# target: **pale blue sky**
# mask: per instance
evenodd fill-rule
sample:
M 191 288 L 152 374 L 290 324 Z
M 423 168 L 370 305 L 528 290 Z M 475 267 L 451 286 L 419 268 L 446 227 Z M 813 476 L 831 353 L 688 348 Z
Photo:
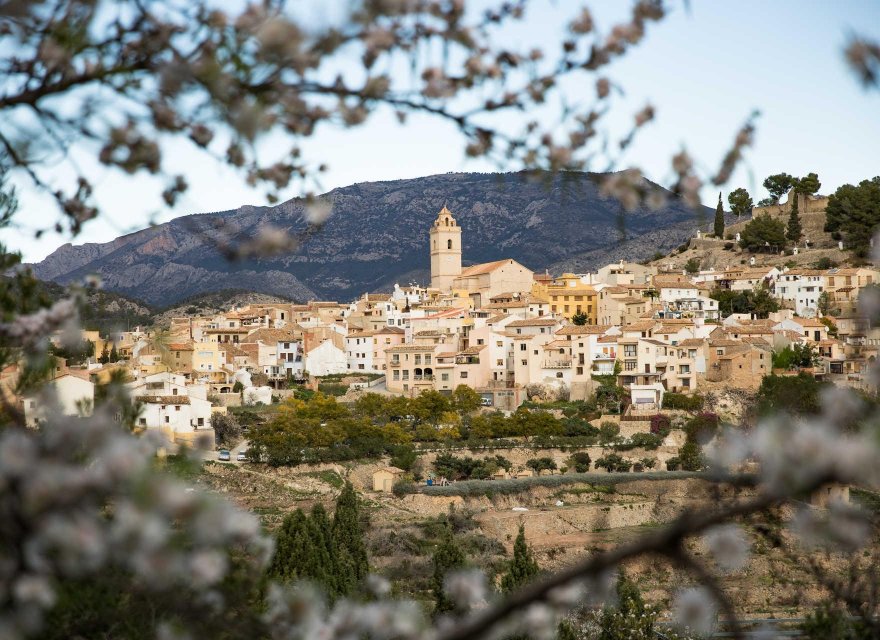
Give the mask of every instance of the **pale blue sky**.
M 673 15 L 659 24 L 650 24 L 647 40 L 609 68 L 607 74 L 627 91 L 610 123 L 622 134 L 633 113 L 649 101 L 657 108 L 656 120 L 642 132 L 626 158 L 628 164 L 641 167 L 649 178 L 664 184 L 670 183 L 669 157 L 684 145 L 709 173 L 714 170 L 739 127 L 753 109 L 761 109 L 755 145 L 725 191 L 744 185 L 757 200 L 766 195 L 759 184 L 767 174 L 785 171 L 799 176 L 816 170 L 827 194 L 841 184 L 880 174 L 880 92 L 865 93 L 843 62 L 842 47 L 851 30 L 880 38 L 880 2 L 873 0 L 763 0 L 691 0 L 689 13 L 681 3 L 673 5 Z M 465 160 L 462 141 L 450 126 L 427 117 L 415 116 L 403 127 L 388 113 L 379 113 L 357 130 L 327 130 L 302 145 L 308 161 L 330 165 L 322 184 L 325 190 L 358 182 L 415 177 L 451 171 L 491 171 L 485 163 Z M 166 147 L 170 172 L 185 172 L 192 188 L 172 211 L 161 205 L 159 183 L 151 178 L 126 178 L 97 167 L 96 198 L 106 214 L 102 220 L 89 223 L 74 243 L 102 242 L 147 225 L 152 213 L 161 222 L 180 215 L 229 209 L 245 204 L 265 204 L 262 193 L 249 189 L 236 174 L 192 151 L 187 144 L 177 143 Z M 57 218 L 53 202 L 29 188 L 23 176 L 13 178 L 20 187 L 20 227 L 1 232 L 2 241 L 24 253 L 27 261 L 39 260 L 68 239 L 51 233 L 35 241 L 30 229 L 51 223 Z M 504 33 L 504 37 L 554 48 L 561 37 L 563 20 L 577 3 L 571 0 L 537 1 L 526 23 Z M 628 11 L 629 3 L 608 1 L 590 3 L 600 27 L 607 28 Z M 567 97 L 585 102 L 592 94 L 592 85 L 563 84 Z M 718 194 L 707 188 L 702 197 L 712 206 Z M 82 164 L 93 166 L 86 154 L 74 152 Z M 300 195 L 292 189 L 284 197 Z

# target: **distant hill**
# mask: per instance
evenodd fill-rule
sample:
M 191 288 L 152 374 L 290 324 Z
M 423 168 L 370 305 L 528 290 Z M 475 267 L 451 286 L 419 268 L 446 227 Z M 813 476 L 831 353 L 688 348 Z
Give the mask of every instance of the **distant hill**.
M 90 273 L 100 274 L 106 289 L 135 296 L 152 305 L 168 305 L 197 294 L 233 288 L 276 295 L 295 300 L 322 299 L 348 300 L 366 292 L 388 289 L 396 282 L 429 281 L 428 228 L 444 203 L 455 214 L 463 231 L 464 265 L 510 257 L 537 271 L 585 271 L 611 261 L 645 259 L 681 244 L 712 216 L 708 207 L 696 212 L 670 195 L 668 205 L 656 211 L 641 209 L 624 214 L 617 200 L 599 194 L 599 174 L 569 173 L 556 175 L 451 173 L 406 180 L 361 183 L 329 191 L 324 197 L 333 204 L 333 214 L 320 231 L 308 238 L 296 252 L 273 257 L 230 263 L 215 246 L 217 222 L 234 226 L 244 238 L 266 223 L 298 233 L 307 227 L 303 200 L 294 199 L 273 207 L 245 206 L 235 210 L 187 216 L 100 244 L 64 245 L 33 267 L 38 278 L 63 283 L 77 282 Z
M 79 308 L 80 323 L 84 330 L 99 330 L 103 336 L 112 331 L 122 331 L 131 329 L 137 326 L 146 326 L 152 324 L 154 311 L 146 303 L 111 291 L 101 290 L 87 290 L 83 304 Z M 39 282 L 39 291 L 48 301 L 53 302 L 69 295 L 68 287 L 52 282 Z
M 176 317 L 217 314 L 228 311 L 233 308 L 250 304 L 262 304 L 280 302 L 290 302 L 290 299 L 276 295 L 256 293 L 243 290 L 221 290 L 221 291 L 202 293 L 176 302 L 170 306 L 155 312 L 153 316 L 154 323 L 161 327 L 170 325 L 171 318 Z

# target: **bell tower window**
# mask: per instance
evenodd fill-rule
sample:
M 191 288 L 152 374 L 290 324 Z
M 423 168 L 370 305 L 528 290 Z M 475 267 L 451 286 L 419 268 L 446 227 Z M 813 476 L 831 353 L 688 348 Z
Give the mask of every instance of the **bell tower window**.
M 447 242 L 447 249 L 452 249 L 452 239 L 448 239 Z

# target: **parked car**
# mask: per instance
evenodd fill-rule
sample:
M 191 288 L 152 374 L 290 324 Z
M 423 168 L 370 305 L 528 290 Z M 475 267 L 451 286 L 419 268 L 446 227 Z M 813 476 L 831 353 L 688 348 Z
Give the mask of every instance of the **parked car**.
M 482 397 L 480 402 L 481 406 L 488 407 L 489 407 L 493 405 L 492 400 L 491 398 L 483 397 Z
M 239 451 L 236 458 L 238 462 L 243 462 L 247 461 L 247 452 L 246 450 L 243 450 Z
M 218 460 L 221 461 L 231 461 L 231 456 L 230 451 L 225 449 L 221 449 L 218 454 Z

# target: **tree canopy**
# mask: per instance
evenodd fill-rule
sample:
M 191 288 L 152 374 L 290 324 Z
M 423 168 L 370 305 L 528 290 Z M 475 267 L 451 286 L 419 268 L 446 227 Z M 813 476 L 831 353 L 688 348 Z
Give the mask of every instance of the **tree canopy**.
M 763 185 L 769 193 L 773 203 L 779 203 L 782 196 L 789 192 L 793 185 L 794 179 L 791 175 L 784 173 L 774 174 L 769 176 L 763 181 Z
M 829 198 L 826 208 L 826 219 L 825 230 L 837 235 L 843 239 L 845 248 L 852 251 L 855 255 L 861 258 L 867 257 L 870 251 L 870 242 L 880 223 L 880 176 L 861 181 L 858 185 L 845 184 L 838 188 Z
M 750 214 L 753 207 L 753 201 L 747 190 L 743 188 L 737 188 L 729 193 L 728 197 L 728 201 L 731 210 L 738 219 L 745 215 Z
M 735 313 L 753 315 L 758 318 L 767 318 L 769 313 L 779 311 L 779 304 L 777 300 L 765 286 L 758 286 L 752 290 L 742 291 L 734 291 L 726 289 L 714 289 L 709 296 L 719 302 L 719 311 L 722 316 L 727 316 Z
M 771 217 L 765 213 L 755 217 L 747 223 L 740 235 L 740 247 L 751 252 L 762 251 L 768 249 L 778 251 L 786 245 L 786 229 L 782 222 Z

